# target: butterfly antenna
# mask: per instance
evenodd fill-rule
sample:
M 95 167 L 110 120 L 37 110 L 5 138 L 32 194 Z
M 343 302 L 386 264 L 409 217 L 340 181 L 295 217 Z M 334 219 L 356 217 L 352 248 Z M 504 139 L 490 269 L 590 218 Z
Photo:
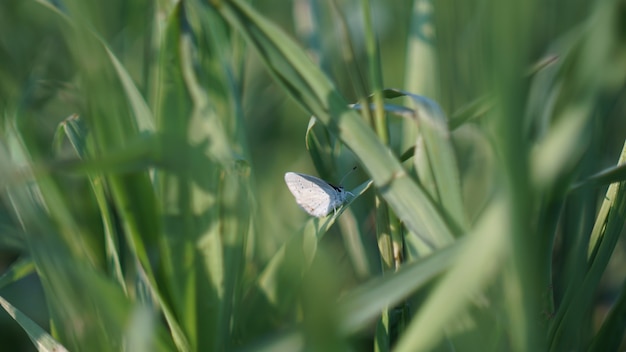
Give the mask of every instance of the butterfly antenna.
M 358 168 L 356 167 L 358 166 L 354 166 L 348 173 L 344 175 L 339 184 L 342 185 L 344 180 L 345 180 L 345 178 L 349 175 Z

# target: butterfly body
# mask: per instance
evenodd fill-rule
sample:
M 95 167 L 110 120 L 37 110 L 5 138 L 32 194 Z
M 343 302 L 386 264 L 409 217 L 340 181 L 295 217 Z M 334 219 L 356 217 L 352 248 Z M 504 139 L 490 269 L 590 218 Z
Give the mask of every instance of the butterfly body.
M 347 198 L 347 195 L 352 193 L 345 191 L 342 186 L 337 187 L 323 180 L 313 176 L 291 172 L 285 173 L 285 181 L 290 191 L 296 199 L 297 204 L 309 214 L 318 217 L 322 217 L 327 215 L 332 211 L 334 211 L 344 203 Z

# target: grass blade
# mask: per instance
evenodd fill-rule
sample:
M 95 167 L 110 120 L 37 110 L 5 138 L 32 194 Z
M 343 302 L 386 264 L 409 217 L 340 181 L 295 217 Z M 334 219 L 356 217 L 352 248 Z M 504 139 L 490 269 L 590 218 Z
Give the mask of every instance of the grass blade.
M 26 332 L 33 343 L 39 351 L 52 352 L 60 352 L 69 351 L 42 328 L 3 298 L 4 297 L 0 297 L 0 304 L 4 309 L 23 329 Z

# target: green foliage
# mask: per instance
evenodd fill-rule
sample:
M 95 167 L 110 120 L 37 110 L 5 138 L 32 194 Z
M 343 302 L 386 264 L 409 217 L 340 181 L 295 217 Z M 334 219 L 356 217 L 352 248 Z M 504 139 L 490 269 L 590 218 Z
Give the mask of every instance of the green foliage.
M 626 157 L 624 86 L 626 75 L 626 17 L 623 2 L 612 0 L 580 3 L 580 13 L 564 0 L 526 2 L 419 0 L 407 3 L 294 1 L 294 25 L 304 44 L 294 41 L 289 25 L 269 18 L 285 9 L 233 0 L 161 2 L 9 1 L 0 4 L 0 247 L 7 265 L 0 281 L 0 305 L 39 351 L 104 351 L 323 350 L 427 350 L 606 351 L 623 349 L 625 295 L 622 234 L 626 215 L 624 164 Z M 281 180 L 285 171 L 302 171 L 312 164 L 320 176 L 334 183 L 356 165 L 358 172 L 346 179 L 353 197 L 327 217 L 304 219 Z M 46 308 L 34 316 L 10 290 L 32 278 L 37 282 L 29 291 L 42 290 Z M 595 319 L 603 307 L 599 295 L 615 300 L 605 319 Z M 306 147 L 311 163 L 299 163 Z

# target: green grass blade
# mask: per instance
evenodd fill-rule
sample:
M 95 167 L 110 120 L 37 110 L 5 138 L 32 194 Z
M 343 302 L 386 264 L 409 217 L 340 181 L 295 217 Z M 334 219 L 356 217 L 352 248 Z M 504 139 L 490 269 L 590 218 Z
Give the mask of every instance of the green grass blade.
M 334 164 L 338 164 L 340 156 L 337 155 L 335 146 L 339 145 L 338 141 L 331 136 L 327 129 L 320 125 L 314 116 L 310 118 L 305 137 L 306 146 L 312 161 L 321 178 L 329 180 L 338 179 L 337 168 Z
M 414 119 L 418 126 L 420 135 L 423 139 L 424 148 L 416 148 L 416 168 L 420 175 L 425 174 L 432 183 L 431 196 L 439 201 L 442 207 L 455 225 L 460 228 L 459 233 L 466 231 L 469 225 L 463 205 L 460 176 L 457 164 L 457 160 L 451 138 L 451 132 L 448 128 L 447 118 L 437 103 L 423 96 L 397 90 L 385 90 L 409 97 L 415 106 Z M 422 158 L 417 155 L 422 150 L 425 154 Z M 418 163 L 417 160 L 423 160 L 424 164 Z
M 361 0 L 361 7 L 363 11 L 364 22 L 366 57 L 367 57 L 369 82 L 371 82 L 372 98 L 374 105 L 374 128 L 381 142 L 385 145 L 389 145 L 389 137 L 388 123 L 383 106 L 383 96 L 382 91 L 383 87 L 379 49 L 377 35 L 374 31 L 372 23 L 371 4 L 369 0 Z
M 32 273 L 35 271 L 34 264 L 31 258 L 26 258 L 22 257 L 15 262 L 11 264 L 8 270 L 4 272 L 0 278 L 0 289 L 1 289 L 11 284 Z
M 406 75 L 404 87 L 408 91 L 435 99 L 439 95 L 438 88 L 439 83 L 438 74 L 437 56 L 435 50 L 435 26 L 434 22 L 435 8 L 432 0 L 414 0 L 413 2 L 409 32 L 407 40 L 406 69 L 405 68 Z
M 454 265 L 442 279 L 431 293 L 407 328 L 396 347 L 395 351 L 404 351 L 429 350 L 436 346 L 444 336 L 445 326 L 465 310 L 472 296 L 481 293 L 489 282 L 500 272 L 502 261 L 506 258 L 509 248 L 509 243 L 501 230 L 507 222 L 507 217 L 504 204 L 500 201 L 494 201 L 486 211 L 468 237 L 458 256 L 454 256 Z
M 457 257 L 466 245 L 464 241 L 459 241 L 423 259 L 407 264 L 397 271 L 368 282 L 354 290 L 340 300 L 339 315 L 338 313 L 340 328 L 344 334 L 352 334 L 364 328 L 371 322 L 380 316 L 380 312 L 387 307 L 392 306 L 402 301 L 429 282 L 449 269 L 454 263 Z
M 577 340 L 573 341 L 569 336 L 570 332 L 575 330 L 582 322 L 586 313 L 590 308 L 591 300 L 599 285 L 603 273 L 607 266 L 624 226 L 626 215 L 626 195 L 625 182 L 611 184 L 606 193 L 591 233 L 587 250 L 588 268 L 581 285 L 567 287 L 567 292 L 550 328 L 552 349 L 557 350 L 575 344 Z M 624 144 L 618 163 L 622 165 L 626 160 L 626 144 Z
M 68 351 L 64 346 L 57 341 L 42 328 L 20 311 L 3 298 L 0 295 L 0 304 L 4 309 L 23 329 L 27 333 L 33 344 L 37 347 L 38 351 L 53 352 L 61 352 Z
M 621 182 L 626 180 L 626 164 L 620 164 L 608 168 L 595 174 L 590 176 L 582 181 L 579 182 L 571 187 L 571 190 L 575 190 L 581 187 L 586 186 L 596 186 L 607 185 L 612 183 Z
M 103 169 L 98 172 L 94 175 L 90 175 L 89 180 L 95 198 L 99 208 L 104 229 L 105 247 L 106 257 L 109 270 L 112 276 L 126 292 L 127 288 L 122 272 L 120 260 L 118 237 L 113 217 L 107 200 L 105 187 L 100 176 Z M 77 115 L 73 115 L 60 124 L 59 130 L 63 130 L 64 134 L 71 144 L 78 156 L 82 159 L 89 159 L 93 157 L 93 146 L 90 145 L 88 139 L 88 131 L 82 120 Z M 116 160 L 117 165 L 120 160 Z M 56 136 L 60 136 L 59 132 Z

